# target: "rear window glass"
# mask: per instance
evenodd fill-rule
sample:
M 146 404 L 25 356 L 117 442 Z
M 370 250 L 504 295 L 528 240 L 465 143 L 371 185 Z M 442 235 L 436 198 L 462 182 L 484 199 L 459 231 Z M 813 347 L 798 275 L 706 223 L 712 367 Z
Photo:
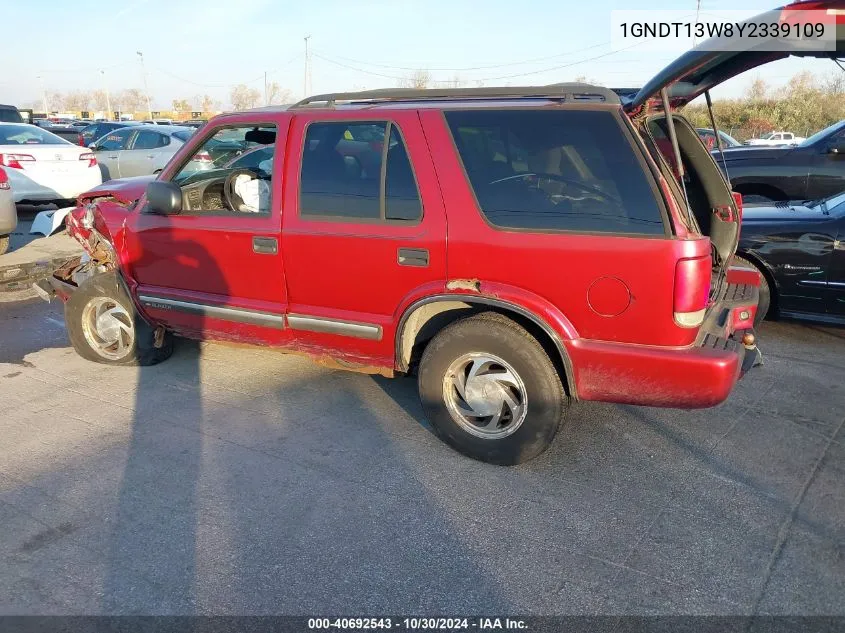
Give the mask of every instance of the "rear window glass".
M 69 144 L 67 141 L 43 129 L 33 125 L 25 124 L 19 125 L 4 125 L 0 126 L 0 145 L 21 145 L 44 144 L 56 145 L 61 144 Z
M 191 137 L 193 133 L 188 131 L 177 131 L 171 135 L 183 142 L 185 142 Z
M 663 235 L 665 229 L 657 200 L 632 147 L 612 113 L 604 111 L 467 110 L 444 113 L 482 212 L 490 223 L 498 227 L 542 231 L 555 230 Z

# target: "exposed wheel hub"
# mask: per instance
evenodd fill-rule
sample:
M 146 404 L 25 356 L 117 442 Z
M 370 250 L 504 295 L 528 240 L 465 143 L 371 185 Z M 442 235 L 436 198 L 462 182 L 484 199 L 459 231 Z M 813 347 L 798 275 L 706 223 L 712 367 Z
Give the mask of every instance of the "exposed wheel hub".
M 443 397 L 449 411 L 456 423 L 473 435 L 487 439 L 497 439 L 508 436 L 517 430 L 524 420 L 527 412 L 526 390 L 522 379 L 508 363 L 495 355 L 483 353 L 469 353 L 458 358 L 450 366 L 444 376 L 443 387 Z
M 130 353 L 133 347 L 135 334 L 132 317 L 126 309 L 113 299 L 106 297 L 95 297 L 88 302 L 82 312 L 82 330 L 88 344 L 94 351 L 105 359 L 114 360 L 120 360 Z

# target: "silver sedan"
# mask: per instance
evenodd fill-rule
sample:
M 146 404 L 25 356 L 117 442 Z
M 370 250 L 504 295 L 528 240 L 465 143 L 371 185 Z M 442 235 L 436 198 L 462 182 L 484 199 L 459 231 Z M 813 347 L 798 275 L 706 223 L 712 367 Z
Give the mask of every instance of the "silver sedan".
M 149 125 L 136 125 L 131 127 L 117 129 L 96 140 L 89 148 L 95 152 L 103 173 L 103 180 L 153 174 L 160 172 L 171 158 L 191 136 L 196 131 L 192 128 L 181 126 Z

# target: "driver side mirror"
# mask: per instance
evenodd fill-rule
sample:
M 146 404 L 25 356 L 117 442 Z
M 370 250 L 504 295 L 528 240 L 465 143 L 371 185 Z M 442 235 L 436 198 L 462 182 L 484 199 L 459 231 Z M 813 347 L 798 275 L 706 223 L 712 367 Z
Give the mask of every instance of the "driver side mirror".
M 100 151 L 101 149 L 102 148 L 95 143 L 91 143 L 88 147 L 88 149 L 94 152 Z
M 180 187 L 171 182 L 161 181 L 153 181 L 148 184 L 146 192 L 148 207 L 151 212 L 166 215 L 175 215 L 180 213 L 182 209 L 182 191 Z
M 845 141 L 839 141 L 828 147 L 828 153 L 835 155 L 845 156 Z

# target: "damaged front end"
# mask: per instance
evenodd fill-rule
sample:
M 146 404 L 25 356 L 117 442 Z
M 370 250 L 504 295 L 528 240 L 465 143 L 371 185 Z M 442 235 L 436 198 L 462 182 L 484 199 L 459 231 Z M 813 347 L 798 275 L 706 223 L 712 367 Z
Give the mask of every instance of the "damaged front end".
M 84 253 L 67 261 L 54 271 L 52 275 L 33 284 L 34 289 L 40 297 L 49 302 L 54 296 L 66 301 L 75 290 L 94 275 L 114 271 L 119 266 L 119 258 L 115 249 L 113 236 L 122 228 L 122 218 L 119 225 L 112 224 L 117 230 L 110 229 L 104 207 L 117 207 L 123 216 L 135 201 L 122 200 L 113 196 L 97 196 L 94 191 L 81 195 L 76 209 L 66 217 L 67 233 L 78 241 L 84 249 Z M 114 217 L 113 222 L 119 219 Z

